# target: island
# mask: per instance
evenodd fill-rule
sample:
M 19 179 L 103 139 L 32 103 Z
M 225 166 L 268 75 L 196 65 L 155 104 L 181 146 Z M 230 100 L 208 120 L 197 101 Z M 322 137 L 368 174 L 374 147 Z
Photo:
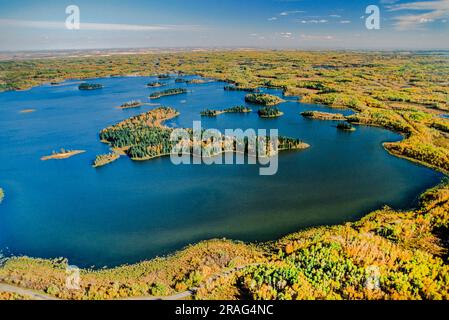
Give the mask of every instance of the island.
M 338 113 L 332 113 L 316 111 L 306 111 L 301 113 L 302 116 L 306 118 L 320 120 L 340 121 L 345 121 L 346 117 L 342 114 Z
M 264 118 L 276 118 L 281 116 L 284 114 L 276 107 L 265 107 L 260 109 L 259 108 L 258 113 L 259 117 Z
M 127 109 L 138 108 L 144 105 L 140 100 L 132 100 L 130 101 L 125 103 L 118 107 L 121 109 Z
M 161 107 L 127 119 L 105 129 L 100 132 L 100 138 L 102 142 L 106 143 L 114 150 L 119 150 L 133 160 L 138 161 L 150 160 L 158 157 L 169 156 L 174 149 L 175 143 L 169 139 L 174 129 L 164 126 L 163 122 L 178 116 L 179 112 L 170 107 Z M 212 157 L 225 152 L 236 152 L 237 148 L 237 142 L 235 138 L 222 136 L 222 142 L 220 150 L 214 149 L 212 141 L 206 139 L 198 142 L 194 142 L 191 129 L 186 129 L 191 135 L 190 140 L 184 142 L 187 146 L 193 155 L 194 146 L 199 146 L 203 157 Z M 299 139 L 284 137 L 278 137 L 278 150 L 287 150 L 304 149 L 310 146 Z M 118 159 L 117 155 L 110 154 L 97 157 L 93 164 L 100 166 L 107 164 Z M 272 143 L 266 143 L 266 154 L 271 156 L 275 154 L 275 150 L 271 150 Z M 245 140 L 244 150 L 249 150 L 248 140 Z
M 337 124 L 337 129 L 345 131 L 347 131 L 351 132 L 356 131 L 355 127 L 351 124 L 347 122 L 341 122 Z
M 115 161 L 120 158 L 120 153 L 116 152 L 111 152 L 111 153 L 100 155 L 97 156 L 93 163 L 93 167 L 96 168 L 104 166 L 110 163 Z
M 24 109 L 19 112 L 19 113 L 23 114 L 36 112 L 36 109 Z
M 245 96 L 245 101 L 249 103 L 261 105 L 266 106 L 274 106 L 284 102 L 284 100 L 276 96 L 268 94 L 258 93 L 252 93 Z
M 1 187 L 0 189 L 0 205 L 2 203 L 5 195 L 4 191 Z
M 170 140 L 170 135 L 173 129 L 168 128 L 163 126 L 162 123 L 179 115 L 178 111 L 169 107 L 161 107 L 150 111 L 127 119 L 105 129 L 100 132 L 100 138 L 102 142 L 109 144 L 112 149 L 119 150 L 129 157 L 134 160 L 140 160 L 149 159 L 164 155 L 169 155 L 173 146 Z M 108 155 L 98 158 L 98 163 L 103 165 L 112 162 L 103 160 L 113 159 L 117 156 Z
M 221 114 L 228 113 L 248 113 L 252 112 L 252 109 L 249 108 L 244 106 L 234 106 L 236 107 L 229 108 L 222 110 L 213 110 L 207 109 L 201 112 L 201 116 L 208 117 L 215 117 Z
M 153 88 L 158 87 L 167 86 L 165 85 L 167 84 L 163 83 L 157 81 L 153 81 L 155 82 L 146 83 L 148 84 L 145 86 Z
M 60 148 L 62 149 L 58 152 L 53 151 L 51 155 L 41 157 L 42 162 L 43 161 L 52 160 L 60 160 L 69 158 L 79 154 L 85 153 L 87 151 L 83 150 L 66 150 L 62 148 Z
M 99 84 L 87 83 L 83 83 L 79 85 L 78 89 L 83 91 L 98 90 L 103 88 L 103 85 Z
M 183 94 L 187 93 L 187 90 L 183 88 L 177 88 L 173 89 L 169 89 L 162 91 L 156 92 L 150 95 L 150 98 L 153 99 L 158 99 L 165 96 L 169 96 Z

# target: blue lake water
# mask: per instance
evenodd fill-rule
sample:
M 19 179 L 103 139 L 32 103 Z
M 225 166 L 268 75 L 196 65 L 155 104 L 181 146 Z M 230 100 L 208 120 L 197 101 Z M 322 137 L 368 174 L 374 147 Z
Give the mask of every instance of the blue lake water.
M 303 119 L 298 113 L 307 110 L 317 110 L 348 113 L 349 111 L 333 110 L 323 106 L 300 104 L 291 96 L 280 107 L 285 116 L 275 119 L 260 119 L 257 114 L 225 114 L 215 118 L 202 119 L 203 127 L 222 129 L 231 128 L 279 129 L 281 135 L 301 138 L 312 146 L 309 150 L 280 153 L 278 174 L 274 176 L 259 176 L 259 167 L 254 165 L 174 166 L 168 158 L 136 163 L 125 157 L 96 171 L 90 164 L 97 154 L 108 152 L 108 147 L 99 141 L 98 134 L 101 129 L 134 115 L 150 110 L 157 106 L 145 106 L 139 109 L 121 110 L 114 107 L 133 99 L 148 101 L 147 95 L 162 88 L 148 89 L 145 84 L 156 79 L 148 77 L 95 79 L 91 82 L 104 84 L 105 88 L 97 91 L 78 91 L 78 81 L 68 81 L 59 86 L 45 85 L 21 92 L 0 93 L 0 187 L 4 188 L 6 196 L 0 207 L 0 249 L 9 254 L 23 254 L 38 257 L 68 257 L 71 264 L 100 267 L 131 263 L 169 253 L 200 240 L 223 237 L 247 241 L 262 241 L 271 240 L 306 227 L 325 224 L 334 224 L 357 219 L 374 209 L 387 205 L 397 208 L 407 208 L 416 204 L 417 196 L 427 188 L 438 183 L 442 175 L 424 167 L 390 156 L 382 147 L 382 142 L 399 140 L 401 136 L 379 128 L 359 127 L 356 132 L 349 133 L 336 130 L 335 123 Z M 192 128 L 192 121 L 201 119 L 199 112 L 207 108 L 225 108 L 244 104 L 244 92 L 223 91 L 224 83 L 216 82 L 198 85 L 176 84 L 171 79 L 168 87 L 189 87 L 189 94 L 162 98 L 156 102 L 178 109 L 182 115 L 166 123 L 171 126 Z M 61 161 L 40 161 L 41 157 L 61 148 L 88 150 L 83 154 Z M 19 113 L 24 109 L 37 109 L 32 113 Z M 282 96 L 280 91 L 264 90 Z

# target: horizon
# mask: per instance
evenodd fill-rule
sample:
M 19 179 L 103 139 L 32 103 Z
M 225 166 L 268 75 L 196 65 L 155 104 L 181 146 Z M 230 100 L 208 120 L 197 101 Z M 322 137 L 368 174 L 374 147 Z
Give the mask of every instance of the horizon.
M 341 1 L 324 0 L 318 4 L 308 0 L 271 0 L 265 1 L 249 0 L 243 3 L 233 0 L 225 2 L 200 0 L 190 1 L 168 0 L 163 2 L 134 0 L 124 4 L 118 1 L 63 1 L 45 0 L 38 3 L 28 0 L 13 3 L 0 0 L 0 52 L 56 51 L 73 50 L 177 49 L 182 48 L 214 49 L 219 48 L 241 48 L 275 50 L 328 50 L 389 51 L 408 50 L 412 51 L 435 50 L 449 50 L 447 35 L 449 28 L 449 0 L 437 0 L 415 1 L 411 0 Z M 68 7 L 75 5 L 80 11 L 80 29 L 68 29 L 65 24 L 70 15 Z M 367 29 L 366 21 L 371 15 L 366 13 L 370 4 L 379 7 L 379 29 Z

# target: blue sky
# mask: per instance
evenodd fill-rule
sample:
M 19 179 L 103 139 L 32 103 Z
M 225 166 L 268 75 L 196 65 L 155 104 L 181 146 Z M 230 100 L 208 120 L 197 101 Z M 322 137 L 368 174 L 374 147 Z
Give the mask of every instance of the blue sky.
M 275 48 L 320 49 L 449 49 L 449 0 L 426 0 L 422 1 L 406 0 L 319 0 L 169 0 L 157 1 L 129 0 L 125 1 L 63 0 L 26 0 L 8 1 L 0 0 L 0 51 L 68 49 L 174 47 L 252 47 Z M 375 4 L 381 9 L 380 30 L 369 30 L 365 27 L 366 7 Z M 81 30 L 65 29 L 66 9 L 68 5 L 77 5 L 80 10 Z

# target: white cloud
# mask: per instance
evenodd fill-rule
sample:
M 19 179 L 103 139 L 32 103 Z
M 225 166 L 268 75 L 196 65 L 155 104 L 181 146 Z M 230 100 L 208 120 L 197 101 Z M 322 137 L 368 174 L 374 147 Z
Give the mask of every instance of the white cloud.
M 290 32 L 283 32 L 279 34 L 281 35 L 280 36 L 283 38 L 289 39 L 292 38 L 292 33 Z
M 81 22 L 80 30 L 99 31 L 155 31 L 170 30 L 191 29 L 198 28 L 198 26 L 165 25 L 143 25 L 121 24 L 90 23 L 85 23 Z M 65 29 L 65 22 L 43 21 L 22 20 L 10 19 L 0 19 L 0 27 L 21 27 L 28 28 L 51 29 Z
M 286 16 L 294 14 L 304 13 L 306 11 L 298 10 L 294 10 L 290 11 L 285 11 L 280 13 L 279 15 L 282 16 Z
M 395 25 L 397 29 L 401 30 L 405 30 L 414 29 L 421 27 L 425 24 L 440 19 L 449 17 L 449 0 L 435 0 L 433 1 L 423 1 L 407 3 L 395 4 L 388 6 L 388 10 L 393 12 L 398 11 L 422 11 L 422 13 L 412 14 L 408 14 L 400 15 L 394 18 L 396 21 Z
M 341 20 L 340 23 L 343 24 L 348 24 L 352 22 L 349 20 Z
M 310 20 L 301 20 L 300 22 L 303 24 L 315 24 L 326 23 L 329 21 L 325 19 L 312 19 Z
M 325 40 L 329 41 L 331 40 L 335 40 L 335 38 L 333 36 L 329 35 L 311 35 L 301 34 L 300 36 L 301 40 L 306 41 L 321 41 Z
M 278 19 L 277 17 L 272 17 L 268 18 L 268 21 L 274 21 Z

